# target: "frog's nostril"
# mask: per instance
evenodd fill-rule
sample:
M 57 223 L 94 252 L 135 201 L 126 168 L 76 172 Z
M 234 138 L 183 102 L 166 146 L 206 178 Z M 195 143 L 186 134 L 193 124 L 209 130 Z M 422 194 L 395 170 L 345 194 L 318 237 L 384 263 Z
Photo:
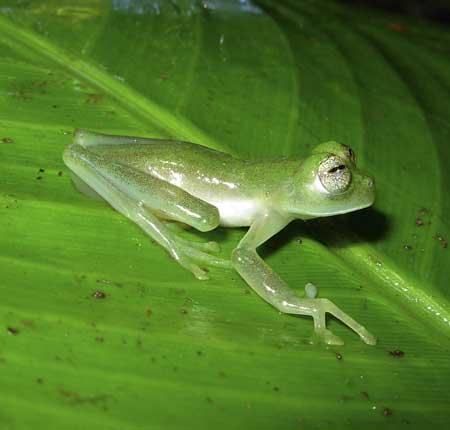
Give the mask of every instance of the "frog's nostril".
M 369 179 L 368 177 L 367 182 L 368 187 L 374 187 L 374 180 L 370 178 Z

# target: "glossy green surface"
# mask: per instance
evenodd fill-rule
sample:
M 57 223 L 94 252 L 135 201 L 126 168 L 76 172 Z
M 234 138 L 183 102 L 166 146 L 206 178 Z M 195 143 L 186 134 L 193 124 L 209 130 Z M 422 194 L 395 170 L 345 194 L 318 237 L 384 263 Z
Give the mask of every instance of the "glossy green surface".
M 318 1 L 261 1 L 259 5 L 236 1 L 88 1 L 0 1 L 0 427 L 7 429 L 46 429 L 265 428 L 446 428 L 449 419 L 450 249 L 444 246 L 449 238 L 450 87 L 449 32 L 426 23 L 412 22 Z M 200 282 L 183 270 L 135 226 L 101 202 L 88 199 L 74 190 L 60 156 L 75 126 L 110 133 L 187 139 L 244 156 L 303 155 L 322 140 L 339 140 L 352 146 L 359 156 L 358 163 L 376 178 L 377 198 L 374 209 L 341 217 L 292 225 L 261 251 L 273 268 L 301 293 L 306 282 L 316 283 L 320 296 L 330 298 L 380 338 L 377 347 L 368 347 L 335 320 L 329 325 L 347 344 L 337 349 L 311 343 L 312 324 L 309 319 L 280 315 L 252 294 L 235 272 L 212 269 L 210 281 Z M 186 231 L 186 237 L 222 241 L 225 256 L 243 235 L 239 228 L 200 235 Z M 91 297 L 96 290 L 107 294 L 104 299 Z M 389 352 L 403 351 L 402 358 Z

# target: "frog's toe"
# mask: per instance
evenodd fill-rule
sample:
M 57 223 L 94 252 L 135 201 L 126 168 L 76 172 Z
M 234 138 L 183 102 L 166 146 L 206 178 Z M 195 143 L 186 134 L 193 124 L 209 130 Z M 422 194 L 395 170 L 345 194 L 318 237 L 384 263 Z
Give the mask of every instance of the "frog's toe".
M 378 339 L 363 327 L 358 334 L 359 334 L 362 341 L 369 345 L 376 345 Z
M 199 266 L 192 262 L 188 259 L 184 257 L 180 257 L 176 259 L 181 266 L 186 269 L 190 271 L 197 279 L 202 280 L 207 280 L 210 278 L 209 277 L 206 271 L 200 268 Z
M 190 248 L 194 248 L 200 251 L 215 253 L 221 252 L 220 251 L 220 246 L 217 242 L 213 241 L 205 242 L 195 242 L 178 237 L 177 239 L 177 243 L 182 246 L 185 247 Z
M 208 252 L 216 253 L 220 252 L 221 249 L 220 244 L 214 241 L 209 241 L 209 242 L 202 244 L 205 246 L 205 250 L 210 251 Z
M 223 259 L 212 255 L 205 252 L 194 250 L 190 255 L 194 260 L 204 264 L 208 266 L 223 268 L 233 268 L 230 260 Z
M 334 334 L 329 330 L 328 329 L 324 329 L 322 330 L 316 330 L 317 335 L 319 335 L 327 345 L 344 345 L 344 341 L 339 337 Z
M 208 280 L 209 278 L 208 274 L 202 269 L 197 266 L 194 270 L 191 270 L 191 271 L 197 279 L 202 280 Z
M 207 242 L 190 242 L 186 243 L 186 246 L 198 249 L 200 251 L 202 251 L 208 253 L 219 253 L 220 251 L 220 246 L 217 242 L 211 241 Z

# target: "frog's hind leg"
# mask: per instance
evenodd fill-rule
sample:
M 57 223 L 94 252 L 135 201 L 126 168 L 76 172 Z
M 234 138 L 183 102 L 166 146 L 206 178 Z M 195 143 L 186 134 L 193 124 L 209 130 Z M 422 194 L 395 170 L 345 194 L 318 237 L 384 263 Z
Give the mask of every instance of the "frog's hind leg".
M 173 234 L 152 211 L 162 212 L 169 217 L 191 225 L 201 231 L 207 231 L 216 227 L 219 223 L 219 216 L 217 208 L 187 193 L 183 190 L 157 178 L 128 166 L 109 161 L 77 144 L 73 144 L 67 148 L 64 154 L 64 161 L 75 174 L 83 178 L 84 182 L 119 212 L 138 224 L 142 229 L 161 245 L 168 250 L 171 255 L 181 265 L 192 272 L 197 278 L 207 279 L 206 273 L 195 262 L 221 267 L 230 267 L 230 262 L 211 255 L 193 242 L 189 242 Z
M 138 137 L 115 135 L 111 135 L 89 131 L 84 129 L 76 129 L 74 133 L 74 143 L 86 148 L 91 147 L 105 145 L 113 145 L 136 144 L 151 144 L 157 142 L 170 142 L 170 140 L 164 139 L 156 139 L 150 138 Z
M 91 198 L 98 200 L 104 200 L 100 194 L 99 194 L 91 187 L 76 174 L 73 172 L 71 172 L 71 179 L 74 186 L 79 192 Z

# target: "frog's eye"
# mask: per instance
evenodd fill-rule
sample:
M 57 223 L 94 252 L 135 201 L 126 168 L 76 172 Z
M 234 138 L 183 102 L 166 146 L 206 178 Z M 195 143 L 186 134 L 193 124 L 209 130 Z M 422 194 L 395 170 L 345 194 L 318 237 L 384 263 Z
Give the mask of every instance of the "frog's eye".
M 320 181 L 324 188 L 331 194 L 337 194 L 345 192 L 349 188 L 351 181 L 351 173 L 348 167 L 343 163 L 342 159 L 334 155 L 330 155 L 322 161 L 320 165 L 319 164 L 318 174 Z

